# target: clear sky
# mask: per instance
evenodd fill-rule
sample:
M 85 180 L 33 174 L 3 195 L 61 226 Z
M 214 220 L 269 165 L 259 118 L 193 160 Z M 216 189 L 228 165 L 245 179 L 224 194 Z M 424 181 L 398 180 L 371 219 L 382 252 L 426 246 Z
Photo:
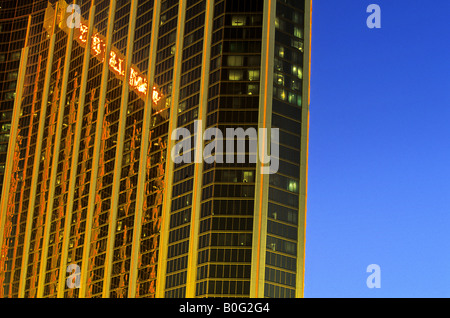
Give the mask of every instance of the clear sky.
M 312 62 L 311 87 L 306 259 L 305 280 L 305 297 L 450 297 L 450 0 L 419 1 L 397 0 L 313 0 Z M 381 29 L 370 29 L 366 26 L 367 6 L 373 3 L 381 7 Z M 366 267 L 371 264 L 378 264 L 381 269 L 381 289 L 368 289 Z

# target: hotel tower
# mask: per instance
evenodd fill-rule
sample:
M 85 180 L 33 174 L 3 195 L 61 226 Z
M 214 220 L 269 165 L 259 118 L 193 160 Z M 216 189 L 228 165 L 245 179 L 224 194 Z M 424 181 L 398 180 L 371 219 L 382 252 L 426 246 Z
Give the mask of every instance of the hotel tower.
M 3 179 L 0 212 L 0 297 L 120 298 L 149 297 L 303 297 L 304 281 L 309 100 L 311 1 L 305 0 L 87 0 L 70 2 L 54 1 L 14 1 L 14 9 L 0 8 L 0 34 L 10 34 L 0 39 L 1 112 L 0 153 L 0 175 Z M 203 150 L 211 141 L 201 137 L 198 128 L 202 131 L 212 128 L 225 132 L 227 128 L 266 129 L 268 137 L 277 129 L 278 169 L 269 174 L 263 172 L 270 164 L 265 161 L 237 160 L 232 163 L 202 159 Z M 198 143 L 183 153 L 202 160 L 176 163 L 172 158 L 177 141 L 171 134 L 179 128 L 186 128 Z M 245 158 L 250 159 L 250 147 L 246 147 Z M 238 157 L 237 151 L 226 156 Z M 5 12 L 15 15 L 8 19 Z

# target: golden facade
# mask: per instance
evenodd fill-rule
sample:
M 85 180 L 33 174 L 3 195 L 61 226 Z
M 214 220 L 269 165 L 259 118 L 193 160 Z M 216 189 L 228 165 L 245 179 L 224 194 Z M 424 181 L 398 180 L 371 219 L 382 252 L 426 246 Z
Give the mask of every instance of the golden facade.
M 289 0 L 133 0 L 129 1 L 97 0 L 80 2 L 79 26 L 70 27 L 74 12 L 64 0 L 41 5 L 28 18 L 25 44 L 20 56 L 1 204 L 0 227 L 0 297 L 257 297 L 303 297 L 309 98 L 309 62 L 311 2 Z M 260 174 L 263 163 L 208 163 L 204 162 L 174 163 L 170 158 L 174 143 L 170 133 L 180 126 L 194 132 L 195 121 L 202 122 L 203 130 L 214 127 L 224 131 L 228 128 L 280 128 L 280 166 L 277 173 L 269 175 Z M 194 158 L 203 147 L 189 149 Z

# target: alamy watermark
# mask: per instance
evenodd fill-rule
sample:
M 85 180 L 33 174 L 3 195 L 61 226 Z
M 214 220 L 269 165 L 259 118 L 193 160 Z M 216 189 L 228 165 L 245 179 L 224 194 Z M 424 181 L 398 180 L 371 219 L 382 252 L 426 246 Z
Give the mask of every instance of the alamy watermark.
M 366 21 L 367 27 L 371 29 L 376 28 L 381 28 L 381 7 L 377 4 L 371 4 L 367 6 L 366 12 L 371 13 L 368 17 Z M 71 13 L 67 18 L 66 23 L 69 28 L 80 28 L 81 24 L 81 9 L 79 5 L 75 4 L 69 4 L 66 9 L 66 13 Z
M 67 266 L 66 272 L 71 274 L 67 277 L 66 282 L 66 286 L 70 289 L 80 288 L 81 284 L 81 276 L 80 278 L 81 271 L 80 267 L 76 264 L 71 264 Z
M 366 283 L 367 287 L 372 289 L 375 288 L 381 288 L 381 269 L 379 265 L 375 264 L 370 264 L 365 271 L 372 274 L 367 277 Z
M 368 17 L 366 21 L 366 23 L 367 27 L 371 29 L 376 28 L 381 28 L 381 9 L 379 5 L 375 4 L 371 4 L 367 7 L 366 11 L 367 13 L 371 13 Z
M 71 13 L 67 19 L 66 22 L 68 27 L 71 28 L 80 28 L 81 24 L 81 9 L 79 5 L 73 4 L 69 4 L 66 9 L 66 13 Z
M 171 135 L 171 140 L 176 142 L 171 151 L 171 158 L 175 164 L 186 163 L 200 163 L 203 161 L 208 164 L 215 163 L 245 163 L 247 158 L 249 163 L 257 163 L 258 159 L 261 164 L 261 174 L 273 174 L 279 171 L 279 128 L 260 128 L 257 130 L 251 127 L 245 130 L 242 128 L 226 128 L 225 134 L 219 128 L 208 128 L 203 133 L 202 123 L 201 119 L 194 122 L 194 135 L 186 128 L 178 128 L 173 131 Z M 202 138 L 205 143 L 204 149 L 198 148 L 202 143 Z M 269 137 L 271 141 L 269 146 L 268 141 Z M 249 147 L 246 149 L 247 142 Z

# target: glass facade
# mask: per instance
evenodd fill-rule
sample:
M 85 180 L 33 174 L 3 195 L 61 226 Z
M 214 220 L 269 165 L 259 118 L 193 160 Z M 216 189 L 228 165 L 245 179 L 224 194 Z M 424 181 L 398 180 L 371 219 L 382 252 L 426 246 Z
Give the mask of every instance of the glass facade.
M 170 207 L 169 238 L 167 256 L 167 263 L 165 287 L 165 297 L 186 297 L 187 272 L 189 253 L 190 233 L 192 220 L 194 172 L 194 163 L 182 163 L 174 165 L 172 185 L 172 203 Z M 188 129 L 192 136 L 196 138 L 194 127 L 194 120 L 198 119 L 200 98 L 200 81 L 203 51 L 206 1 L 196 1 L 192 0 L 180 5 L 185 5 L 184 32 L 180 45 L 182 49 L 178 103 L 178 108 L 175 115 L 177 127 Z M 193 158 L 194 148 L 184 150 Z
M 12 172 L 10 176 L 2 176 L 2 180 L 10 179 L 10 192 L 2 191 L 2 200 L 8 203 L 6 209 L 2 205 L 2 253 L 0 277 L 3 287 L 0 292 L 1 297 L 17 297 L 19 290 L 19 282 L 25 274 L 36 272 L 39 261 L 35 258 L 24 268 L 24 259 L 29 257 L 28 252 L 29 248 L 25 248 L 25 232 L 29 219 L 35 223 L 37 229 L 32 233 L 34 237 L 29 237 L 30 245 L 39 251 L 40 246 L 36 246 L 36 235 L 42 227 L 37 224 L 38 219 L 33 217 L 33 211 L 29 208 L 31 181 L 31 172 L 33 168 L 37 141 L 38 125 L 38 117 L 41 112 L 41 103 L 42 93 L 37 90 L 43 83 L 47 59 L 38 53 L 40 50 L 44 52 L 48 50 L 49 41 L 39 31 L 29 35 L 28 42 L 32 48 L 28 55 L 28 67 L 25 75 L 23 98 L 19 121 L 20 137 L 16 139 L 14 149 L 9 149 L 13 156 Z M 31 26 L 43 21 L 46 3 L 39 2 L 31 6 L 24 3 L 18 4 L 8 1 L 4 12 L 2 9 L 2 30 L 8 31 L 4 40 L 8 40 L 4 52 L 5 60 L 1 63 L 5 69 L 13 67 L 18 76 L 10 77 L 18 79 L 19 65 L 22 56 L 28 24 L 28 14 L 34 13 L 31 19 Z M 17 84 L 12 85 L 8 92 L 4 91 L 6 81 L 2 81 L 4 93 L 2 97 L 2 117 L 12 117 Z M 8 132 L 4 131 L 1 135 L 3 147 L 7 147 L 11 131 L 12 118 L 2 124 L 8 127 Z M 17 19 L 9 19 L 14 16 L 13 12 L 22 13 Z M 34 282 L 27 278 L 29 294 L 30 287 Z M 6 159 L 4 153 L 1 158 Z
M 14 104 L 21 54 L 21 50 L 25 45 L 25 40 L 28 23 L 28 16 L 33 12 L 39 11 L 45 1 L 34 1 L 34 4 L 29 1 L 23 1 L 9 0 L 7 1 L 2 1 L 0 11 L 0 196 L 2 191 L 7 158 L 8 145 L 11 129 Z
M 203 169 L 202 199 L 199 233 L 198 262 L 196 296 L 207 296 L 216 297 L 221 295 L 231 297 L 250 296 L 251 265 L 256 163 L 250 163 L 248 151 L 250 146 L 246 140 L 246 153 L 244 163 L 237 163 L 237 153 L 226 153 L 234 158 L 234 163 L 227 163 L 214 162 L 210 164 L 205 163 Z M 257 128 L 259 101 L 263 4 L 263 0 L 235 1 L 226 0 L 214 2 L 214 10 L 207 110 L 206 111 L 206 128 L 216 128 L 223 132 L 230 128 L 235 129 L 240 127 L 245 131 L 250 128 Z
M 264 294 L 267 297 L 288 298 L 295 297 L 296 279 L 298 262 L 297 257 L 300 181 L 300 151 L 304 151 L 300 146 L 302 118 L 302 97 L 304 33 L 304 7 L 295 1 L 278 0 L 276 4 L 275 35 L 275 45 L 272 116 L 272 127 L 280 129 L 279 151 L 280 155 L 280 169 L 276 174 L 270 175 L 269 180 L 267 238 L 266 261 Z
M 1 203 L 0 262 L 0 297 L 169 297 L 300 297 L 303 290 L 303 264 L 306 169 L 305 127 L 308 110 L 309 34 L 310 2 L 288 0 L 143 0 L 121 1 L 101 0 L 79 1 L 81 12 L 80 27 L 72 29 L 65 24 L 70 13 L 64 0 L 48 2 L 35 1 L 29 26 L 27 14 L 15 21 L 24 45 L 27 33 L 27 47 L 22 50 L 17 39 L 17 51 L 10 43 L 3 62 L 0 51 L 0 72 L 3 96 L 12 92 L 22 97 L 13 111 L 14 99 L 2 99 L 0 126 L 0 173 L 6 173 Z M 261 164 L 250 159 L 257 151 L 250 147 L 251 139 L 234 140 L 234 152 L 215 149 L 215 160 L 195 160 L 203 147 L 224 141 L 219 137 L 197 143 L 206 128 L 224 132 L 230 129 L 241 129 L 247 133 L 262 127 L 261 117 L 267 118 L 267 128 L 279 128 L 279 170 L 274 174 L 261 177 Z M 177 141 L 171 135 L 179 127 L 190 132 L 191 147 L 183 149 L 183 155 L 193 160 L 176 164 L 171 158 Z M 66 279 L 75 273 L 80 275 L 80 284 L 74 288 Z M 15 149 L 6 149 L 10 135 Z M 245 145 L 244 157 L 238 152 L 239 145 Z M 76 271 L 67 271 L 68 265 L 75 265 Z M 216 155 L 222 155 L 228 159 L 221 162 Z M 256 281 L 263 281 L 262 286 L 255 287 Z

